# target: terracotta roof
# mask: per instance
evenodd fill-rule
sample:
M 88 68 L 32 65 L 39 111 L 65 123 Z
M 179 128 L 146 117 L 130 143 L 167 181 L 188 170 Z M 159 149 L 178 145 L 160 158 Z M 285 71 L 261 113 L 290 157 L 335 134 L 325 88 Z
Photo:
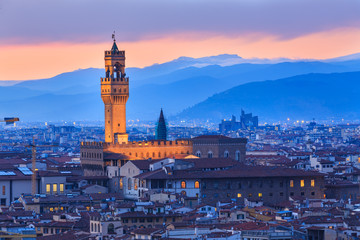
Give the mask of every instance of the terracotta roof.
M 230 139 L 232 138 L 221 135 L 202 135 L 200 136 L 192 138 L 195 139 Z
M 149 170 L 149 167 L 152 162 L 153 164 L 153 161 L 149 160 L 135 160 L 133 161 L 129 161 L 133 164 L 138 168 L 141 170 Z
M 194 163 L 194 165 L 193 169 L 215 168 L 221 168 L 232 167 L 239 164 L 239 162 L 231 159 L 229 158 L 197 158 L 195 159 L 181 159 L 181 161 L 189 162 L 190 163 Z
M 108 152 L 104 152 L 103 154 L 103 158 L 109 160 L 117 159 L 128 160 L 130 159 L 129 156 L 124 155 L 119 153 Z
M 66 232 L 57 234 L 46 236 L 41 236 L 36 238 L 36 239 L 41 240 L 65 240 L 63 239 L 70 240 L 75 240 L 82 239 L 86 240 L 91 239 L 96 239 L 94 238 L 90 238 L 91 234 L 90 233 L 75 231 L 68 231 Z
M 140 228 L 132 231 L 133 234 L 148 235 L 160 232 L 161 230 L 162 232 L 162 229 L 154 228 Z

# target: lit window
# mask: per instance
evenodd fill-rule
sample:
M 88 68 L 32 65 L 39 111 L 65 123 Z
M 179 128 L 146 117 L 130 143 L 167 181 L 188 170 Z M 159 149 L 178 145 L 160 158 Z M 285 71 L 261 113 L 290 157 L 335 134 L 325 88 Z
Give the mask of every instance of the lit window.
M 241 192 L 240 194 L 239 192 L 237 195 L 238 198 L 241 198 L 242 196 Z
M 198 189 L 199 188 L 201 187 L 199 186 L 199 184 L 200 186 L 199 181 L 195 181 L 194 187 Z
M 137 179 L 134 179 L 134 189 L 137 190 L 138 188 L 138 183 Z
M 5 195 L 6 191 L 6 190 L 5 186 L 2 186 L 2 195 Z
M 46 193 L 49 194 L 50 194 L 51 187 L 50 184 L 46 184 Z
M 303 187 L 304 187 L 305 183 L 304 185 L 304 180 L 301 180 L 300 182 L 300 186 Z
M 315 187 L 315 180 L 313 178 L 311 181 L 311 187 Z
M 123 181 L 122 177 L 119 181 L 119 185 L 120 189 L 123 189 Z
M 181 188 L 186 188 L 186 182 L 185 181 L 181 181 Z
M 65 192 L 64 191 L 64 184 L 60 184 L 59 187 L 61 193 Z
M 262 197 L 262 193 L 258 193 L 258 197 Z
M 294 187 L 294 181 L 292 180 L 290 180 L 290 187 Z
M 57 193 L 57 184 L 53 184 L 53 193 Z

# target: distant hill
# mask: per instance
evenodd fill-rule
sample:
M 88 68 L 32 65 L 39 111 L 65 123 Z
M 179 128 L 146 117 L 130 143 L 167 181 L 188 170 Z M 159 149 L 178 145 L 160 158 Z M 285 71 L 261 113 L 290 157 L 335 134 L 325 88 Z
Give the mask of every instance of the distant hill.
M 241 108 L 260 116 L 260 119 L 277 120 L 289 118 L 294 119 L 323 119 L 332 117 L 337 118 L 356 119 L 360 119 L 360 72 L 349 72 L 347 73 L 319 74 L 309 74 L 291 77 L 273 81 L 266 81 L 250 83 L 235 87 L 215 95 L 200 103 L 183 111 L 177 117 L 183 119 L 220 119 L 227 118 L 233 114 L 240 114 Z
M 127 107 L 128 117 L 132 119 L 155 120 L 158 116 L 159 110 L 162 106 L 167 117 L 173 116 L 194 105 L 205 100 L 213 95 L 246 83 L 268 80 L 272 80 L 310 73 L 328 73 L 360 71 L 360 61 L 356 55 L 321 62 L 317 61 L 293 61 L 276 63 L 282 59 L 275 60 L 261 59 L 244 59 L 236 55 L 225 54 L 217 56 L 201 58 L 192 58 L 182 57 L 166 63 L 153 65 L 145 68 L 127 68 L 127 74 L 130 78 L 130 96 Z M 9 86 L 4 81 L 5 86 L 0 86 L 0 102 L 1 116 L 18 116 L 23 120 L 80 120 L 84 119 L 93 120 L 103 120 L 103 106 L 100 96 L 100 77 L 104 76 L 104 69 L 89 68 L 61 74 L 52 78 L 26 81 Z

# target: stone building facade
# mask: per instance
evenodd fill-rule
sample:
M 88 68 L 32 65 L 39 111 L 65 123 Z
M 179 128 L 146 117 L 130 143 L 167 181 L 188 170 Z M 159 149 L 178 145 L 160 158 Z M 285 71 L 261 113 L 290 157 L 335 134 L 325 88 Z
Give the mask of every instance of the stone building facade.
M 193 145 L 193 153 L 200 158 L 229 158 L 234 159 L 240 162 L 244 162 L 245 160 L 246 149 L 247 139 L 245 138 L 230 138 L 225 136 L 219 135 L 206 135 L 202 136 L 196 137 L 192 139 Z
M 231 168 L 222 170 L 196 170 L 192 169 L 168 171 L 165 169 L 144 173 L 137 176 L 139 182 L 144 182 L 144 192 L 166 192 L 179 193 L 191 197 L 198 197 L 202 204 L 215 204 L 220 201 L 227 202 L 235 199 L 243 202 L 245 198 L 251 201 L 261 201 L 268 205 L 274 205 L 289 200 L 289 197 L 315 199 L 319 199 L 324 198 L 324 175 L 320 173 L 311 171 L 305 171 L 294 169 L 256 166 L 248 166 L 240 164 Z
M 202 202 L 209 204 L 215 204 L 219 201 L 229 201 L 232 199 L 236 199 L 242 202 L 245 198 L 251 201 L 261 201 L 268 205 L 278 204 L 284 201 L 288 201 L 290 197 L 298 197 L 312 199 L 320 199 L 324 198 L 324 182 L 323 177 L 319 176 L 316 174 L 307 174 L 305 173 L 301 176 L 290 176 L 278 177 L 274 176 L 254 177 L 226 177 L 218 179 L 202 179 L 202 185 L 201 194 Z M 302 181 L 304 183 L 302 187 L 301 186 Z

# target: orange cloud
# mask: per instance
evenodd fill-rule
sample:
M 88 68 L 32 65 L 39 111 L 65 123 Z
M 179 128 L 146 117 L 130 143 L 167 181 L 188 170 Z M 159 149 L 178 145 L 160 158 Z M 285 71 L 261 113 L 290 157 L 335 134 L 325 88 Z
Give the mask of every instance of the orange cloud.
M 142 67 L 157 63 L 166 62 L 181 56 L 200 57 L 227 53 L 236 54 L 244 58 L 275 58 L 284 57 L 288 58 L 323 59 L 341 56 L 360 52 L 360 29 L 340 29 L 307 35 L 291 39 L 279 39 L 273 36 L 258 34 L 251 34 L 240 37 L 218 36 L 210 34 L 186 33 L 157 39 L 118 43 L 119 48 L 127 50 L 127 67 Z M 37 45 L 0 45 L 0 80 L 25 80 L 51 77 L 62 72 L 71 71 L 81 68 L 87 68 L 91 67 L 102 68 L 104 50 L 111 48 L 111 41 L 102 43 L 52 43 Z

